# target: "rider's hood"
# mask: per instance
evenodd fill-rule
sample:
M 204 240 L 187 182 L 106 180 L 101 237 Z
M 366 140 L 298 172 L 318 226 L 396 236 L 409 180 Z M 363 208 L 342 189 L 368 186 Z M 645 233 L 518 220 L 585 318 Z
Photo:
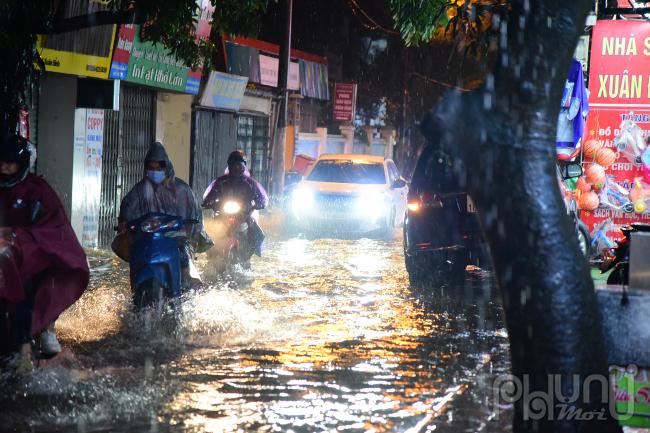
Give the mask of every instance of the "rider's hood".
M 167 153 L 162 143 L 156 140 L 150 147 L 145 157 L 145 161 L 144 162 L 145 166 L 144 173 L 146 176 L 146 163 L 154 161 L 165 161 L 165 169 L 166 181 L 169 182 L 173 181 L 175 177 L 175 173 L 172 162 L 169 158 Z

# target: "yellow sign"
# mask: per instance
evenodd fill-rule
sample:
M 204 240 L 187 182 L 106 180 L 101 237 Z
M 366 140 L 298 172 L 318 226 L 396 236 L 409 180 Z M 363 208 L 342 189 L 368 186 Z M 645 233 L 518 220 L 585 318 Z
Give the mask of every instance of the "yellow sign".
M 108 79 L 110 68 L 116 29 L 115 25 L 92 27 L 80 31 L 67 33 L 59 35 L 39 35 L 37 43 L 38 51 L 46 66 L 46 71 L 96 78 Z

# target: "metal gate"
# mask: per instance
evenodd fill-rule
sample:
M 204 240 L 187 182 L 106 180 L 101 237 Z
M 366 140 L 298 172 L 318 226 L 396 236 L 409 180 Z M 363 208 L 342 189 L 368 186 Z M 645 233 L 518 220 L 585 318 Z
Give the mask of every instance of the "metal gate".
M 108 246 L 115 235 L 113 228 L 116 224 L 121 200 L 143 176 L 144 165 L 144 158 L 150 145 L 154 141 L 155 127 L 155 91 L 145 88 L 122 85 L 120 101 L 120 111 L 106 110 L 105 117 L 101 201 L 99 221 L 99 246 Z
M 227 158 L 229 153 L 236 149 L 237 143 L 237 119 L 234 113 L 200 109 L 193 110 L 191 166 L 190 183 L 192 188 L 199 199 L 211 181 L 217 177 L 222 175 L 227 165 Z
M 237 144 L 238 148 L 244 151 L 249 156 L 248 168 L 254 178 L 267 187 L 270 179 L 270 154 L 269 117 L 258 115 L 244 115 L 240 114 L 238 118 Z

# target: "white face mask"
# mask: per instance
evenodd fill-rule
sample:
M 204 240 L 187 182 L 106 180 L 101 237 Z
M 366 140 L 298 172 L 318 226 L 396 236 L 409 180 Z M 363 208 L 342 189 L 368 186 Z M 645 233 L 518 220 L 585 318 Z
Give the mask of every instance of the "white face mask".
M 151 180 L 154 184 L 159 184 L 163 182 L 165 178 L 165 172 L 160 170 L 147 170 L 146 173 L 147 178 Z

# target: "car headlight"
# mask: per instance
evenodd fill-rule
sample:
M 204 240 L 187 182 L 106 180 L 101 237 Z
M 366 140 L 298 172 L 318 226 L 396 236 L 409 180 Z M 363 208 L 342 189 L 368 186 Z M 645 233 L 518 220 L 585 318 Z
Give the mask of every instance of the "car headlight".
M 234 201 L 227 201 L 226 203 L 225 201 L 223 208 L 223 212 L 227 214 L 234 214 L 239 213 L 241 209 L 241 205 L 238 203 Z
M 292 206 L 294 211 L 298 210 L 302 208 L 309 207 L 313 206 L 314 202 L 314 194 L 313 190 L 306 188 L 297 188 L 293 191 L 292 200 Z
M 385 211 L 387 207 L 386 204 L 386 196 L 380 192 L 372 191 L 361 194 L 357 200 L 357 209 L 362 214 L 375 219 L 380 217 Z

